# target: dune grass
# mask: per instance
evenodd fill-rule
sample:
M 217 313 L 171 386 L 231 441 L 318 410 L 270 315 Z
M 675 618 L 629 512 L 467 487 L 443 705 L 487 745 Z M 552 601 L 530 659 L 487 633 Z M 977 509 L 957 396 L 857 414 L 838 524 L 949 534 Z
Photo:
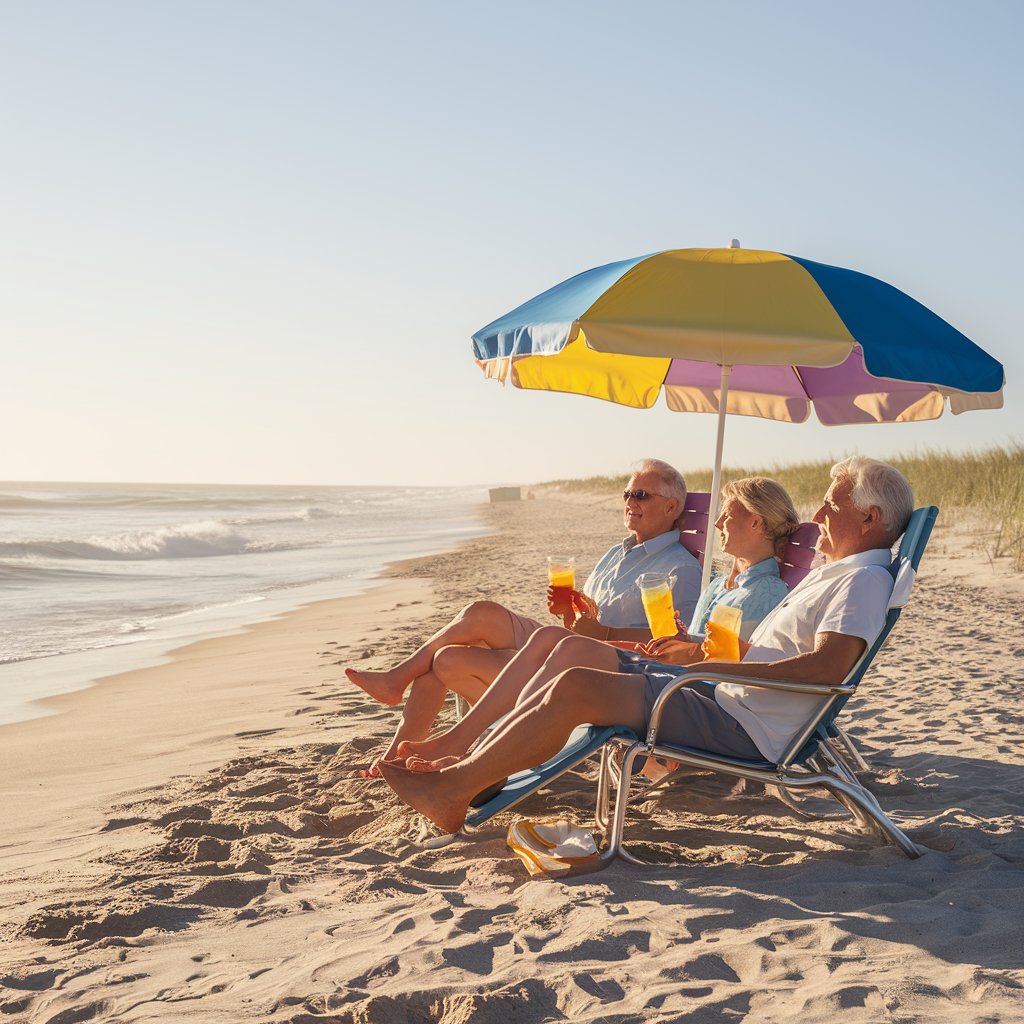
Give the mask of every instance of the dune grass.
M 1009 556 L 1015 569 L 1024 571 L 1024 444 L 1014 442 L 980 451 L 955 454 L 938 448 L 888 459 L 906 475 L 912 486 L 917 505 L 936 504 L 946 513 L 967 512 L 992 529 L 994 535 L 988 549 L 992 557 Z M 787 488 L 802 516 L 817 508 L 828 483 L 831 460 L 794 464 L 723 468 L 723 481 L 754 475 L 770 476 Z M 614 493 L 623 489 L 628 477 L 624 476 L 550 481 L 542 486 L 578 493 Z M 710 490 L 712 472 L 708 469 L 686 473 L 688 487 L 694 490 Z

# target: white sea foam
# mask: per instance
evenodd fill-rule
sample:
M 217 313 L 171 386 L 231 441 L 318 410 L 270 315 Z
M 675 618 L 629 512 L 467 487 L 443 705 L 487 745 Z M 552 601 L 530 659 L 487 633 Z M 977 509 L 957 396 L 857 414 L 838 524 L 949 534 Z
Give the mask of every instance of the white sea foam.
M 92 536 L 81 540 L 65 539 L 24 542 L 0 542 L 0 558 L 15 559 L 45 558 L 52 559 L 125 560 L 196 558 L 240 554 L 254 550 L 274 550 L 275 546 L 253 541 L 222 523 L 214 520 L 149 530 L 128 531 L 107 536 Z
M 449 489 L 139 485 L 0 484 L 0 663 L 9 663 L 3 672 L 25 673 L 18 665 L 55 655 L 162 641 L 189 635 L 190 622 L 228 619 L 244 623 L 246 603 L 271 599 L 301 602 L 303 593 L 351 593 L 376 576 L 385 562 L 447 547 L 453 540 L 479 532 L 475 514 L 483 492 Z M 3 701 L 5 675 L 0 674 L 0 706 Z

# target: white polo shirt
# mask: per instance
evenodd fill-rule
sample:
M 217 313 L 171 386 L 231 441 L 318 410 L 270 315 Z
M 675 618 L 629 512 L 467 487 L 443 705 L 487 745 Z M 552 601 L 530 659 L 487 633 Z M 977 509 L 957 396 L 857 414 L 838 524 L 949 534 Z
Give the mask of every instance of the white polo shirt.
M 872 549 L 826 564 L 810 572 L 777 607 L 764 618 L 751 637 L 751 645 L 743 660 L 751 662 L 772 662 L 814 651 L 818 633 L 831 632 L 863 638 L 869 647 L 882 630 L 893 587 L 893 578 L 888 570 L 892 557 L 889 549 Z M 737 683 L 720 683 L 715 687 L 716 702 L 742 725 L 763 755 L 773 763 L 780 758 L 798 730 L 827 699 L 819 696 L 749 688 Z

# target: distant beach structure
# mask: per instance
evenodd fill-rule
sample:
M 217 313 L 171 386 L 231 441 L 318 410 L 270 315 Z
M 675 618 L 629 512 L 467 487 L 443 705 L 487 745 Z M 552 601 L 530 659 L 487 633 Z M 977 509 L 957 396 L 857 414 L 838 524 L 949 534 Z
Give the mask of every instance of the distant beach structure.
M 492 503 L 508 501 L 519 501 L 522 497 L 521 487 L 501 487 L 489 489 L 489 498 Z

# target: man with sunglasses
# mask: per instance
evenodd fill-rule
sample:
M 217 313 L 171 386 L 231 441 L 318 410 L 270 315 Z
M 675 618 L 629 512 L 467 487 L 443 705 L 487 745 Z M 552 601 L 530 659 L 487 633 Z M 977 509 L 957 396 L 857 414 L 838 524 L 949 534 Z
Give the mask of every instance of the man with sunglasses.
M 701 571 L 697 560 L 678 542 L 687 492 L 683 479 L 669 464 L 649 459 L 637 464 L 623 493 L 625 526 L 631 535 L 610 550 L 600 559 L 584 585 L 583 593 L 573 592 L 573 608 L 554 607 L 549 601 L 549 610 L 562 616 L 565 627 L 579 634 L 603 640 L 625 640 L 644 641 L 650 639 L 637 581 L 640 575 L 649 572 L 660 572 L 674 576 L 673 603 L 682 621 L 689 622 L 699 597 Z
M 699 596 L 701 571 L 697 560 L 680 544 L 679 535 L 687 492 L 684 479 L 670 464 L 647 458 L 636 465 L 624 493 L 624 522 L 630 536 L 609 550 L 599 561 L 580 592 L 573 591 L 572 606 L 558 604 L 549 589 L 549 611 L 563 619 L 567 637 L 573 633 L 600 639 L 645 641 L 651 640 L 636 579 L 647 571 L 674 575 L 673 603 L 683 621 L 689 622 Z M 395 756 L 399 742 L 425 739 L 450 690 L 474 704 L 509 661 L 544 624 L 494 602 L 480 601 L 471 604 L 409 657 L 387 671 L 375 672 L 346 669 L 347 678 L 383 705 L 397 705 L 406 697 L 403 719 L 382 760 Z M 376 762 L 365 774 L 375 778 L 379 773 Z

